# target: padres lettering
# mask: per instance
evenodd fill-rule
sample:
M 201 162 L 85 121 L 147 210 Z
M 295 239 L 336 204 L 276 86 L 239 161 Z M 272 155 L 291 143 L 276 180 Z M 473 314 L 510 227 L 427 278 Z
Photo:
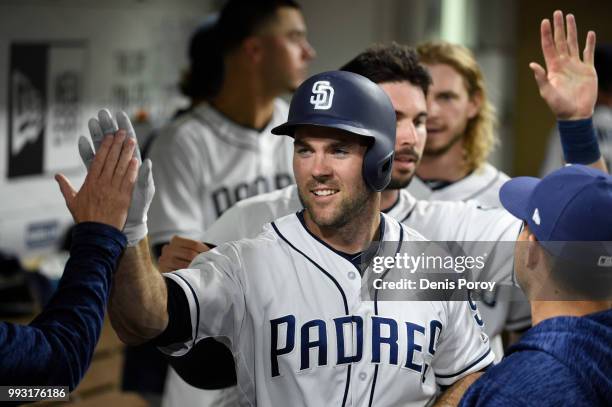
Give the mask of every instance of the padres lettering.
M 425 365 L 418 362 L 431 359 L 436 351 L 437 342 L 442 330 L 442 322 L 432 319 L 427 327 L 411 322 L 399 323 L 394 319 L 376 316 L 371 316 L 364 331 L 364 319 L 359 316 L 345 316 L 333 319 L 333 323 L 318 319 L 310 320 L 298 327 L 295 315 L 287 315 L 270 321 L 271 329 L 271 377 L 282 375 L 279 369 L 279 358 L 286 357 L 293 353 L 294 349 L 298 349 L 297 357 L 299 366 L 294 367 L 297 372 L 310 368 L 311 351 L 316 351 L 317 366 L 328 365 L 329 356 L 334 356 L 333 364 L 338 365 L 360 362 L 364 352 L 364 334 L 371 343 L 371 353 L 368 357 L 372 363 L 383 363 L 397 365 L 401 363 L 403 367 L 421 373 Z M 400 329 L 406 330 L 406 343 L 400 342 Z M 388 358 L 382 359 L 383 346 L 388 349 Z M 424 353 L 430 357 L 418 356 Z M 335 340 L 328 338 L 335 335 Z
M 245 182 L 238 183 L 233 186 L 223 186 L 213 191 L 211 195 L 217 216 L 218 217 L 237 202 L 246 198 L 273 191 L 276 189 L 281 189 L 293 183 L 292 175 L 286 174 L 277 174 L 273 179 L 261 176 L 249 183 Z
M 312 90 L 313 94 L 310 98 L 310 103 L 314 105 L 314 109 L 321 110 L 326 110 L 331 108 L 333 100 L 334 93 L 334 89 L 330 85 L 330 81 L 318 81 L 313 84 Z

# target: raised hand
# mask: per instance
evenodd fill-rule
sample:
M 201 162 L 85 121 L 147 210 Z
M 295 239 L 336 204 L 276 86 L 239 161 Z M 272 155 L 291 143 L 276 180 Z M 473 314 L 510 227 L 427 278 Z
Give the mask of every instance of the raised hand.
M 146 222 L 148 209 L 150 205 L 155 191 L 151 168 L 151 161 L 147 159 L 142 164 L 138 173 L 136 185 L 133 191 L 132 201 L 123 231 L 127 237 L 129 246 L 133 246 L 146 236 L 147 232 Z M 91 118 L 88 124 L 92 141 L 97 152 L 105 136 L 115 134 L 119 129 L 125 133 L 127 140 L 132 140 L 135 146 L 134 153 L 134 158 L 140 165 L 141 157 L 133 127 L 127 115 L 123 111 L 116 114 L 116 123 L 108 110 L 104 109 L 99 111 L 97 119 Z M 82 136 L 79 140 L 79 152 L 84 163 L 88 169 L 95 155 L 87 139 Z
M 158 262 L 158 268 L 160 272 L 168 272 L 185 268 L 187 268 L 193 259 L 200 253 L 210 250 L 208 246 L 198 241 L 178 236 L 173 236 L 169 244 L 163 246 L 161 255 Z
M 558 10 L 553 13 L 554 36 L 550 21 L 546 19 L 542 20 L 541 27 L 541 45 L 546 67 L 546 71 L 540 64 L 532 62 L 528 65 L 533 71 L 541 95 L 558 119 L 565 120 L 575 120 L 591 117 L 597 97 L 597 76 L 594 66 L 595 33 L 591 30 L 587 34 L 586 43 L 581 61 L 578 45 L 576 21 L 572 14 L 566 15 L 567 35 L 565 31 L 563 13 Z
M 98 222 L 113 226 L 120 230 L 124 228 L 140 164 L 133 156 L 136 145 L 135 140 L 126 137 L 125 131 L 119 131 L 113 136 L 108 136 L 100 140 L 98 152 L 90 162 L 90 168 L 81 189 L 77 192 L 72 186 L 69 180 L 61 173 L 55 176 L 67 206 L 76 222 Z

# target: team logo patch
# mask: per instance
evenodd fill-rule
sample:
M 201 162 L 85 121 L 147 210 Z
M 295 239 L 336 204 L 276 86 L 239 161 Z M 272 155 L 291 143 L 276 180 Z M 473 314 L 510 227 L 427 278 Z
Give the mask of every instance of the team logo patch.
M 540 215 L 539 214 L 539 210 L 536 208 L 532 216 L 532 220 L 534 221 L 536 225 L 540 225 L 541 221 Z
M 313 84 L 312 92 L 313 94 L 310 99 L 310 103 L 314 106 L 314 109 L 319 110 L 326 110 L 331 108 L 333 100 L 334 94 L 334 90 L 331 86 L 329 81 L 318 81 Z

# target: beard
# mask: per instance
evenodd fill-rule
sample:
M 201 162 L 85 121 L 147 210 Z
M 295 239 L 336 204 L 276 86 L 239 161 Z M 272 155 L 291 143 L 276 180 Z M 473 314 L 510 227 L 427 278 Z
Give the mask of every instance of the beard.
M 312 205 L 307 197 L 310 192 L 311 187 L 308 187 L 305 193 L 298 187 L 298 193 L 300 201 L 314 223 L 321 228 L 337 228 L 344 227 L 352 221 L 362 218 L 361 214 L 369 207 L 375 196 L 375 192 L 368 190 L 364 182 L 356 192 L 353 197 L 346 197 L 341 200 L 331 212 L 331 214 L 325 214 L 313 205 Z
M 426 143 L 423 154 L 424 156 L 433 157 L 438 157 L 445 154 L 447 152 L 458 142 L 463 138 L 464 133 L 458 133 L 451 138 L 447 143 L 441 146 L 435 148 L 431 147 L 428 147 Z
M 386 189 L 402 189 L 408 186 L 411 182 L 415 174 L 421 159 L 421 155 L 418 153 L 414 147 L 407 147 L 396 151 L 395 155 L 396 159 L 399 156 L 407 156 L 413 159 L 415 162 L 414 170 L 407 174 L 402 176 L 393 176 L 393 171 L 390 182 Z
M 401 189 L 408 187 L 415 175 L 414 171 L 413 173 L 406 177 L 407 178 L 402 178 L 392 177 L 390 182 L 386 189 L 392 190 Z

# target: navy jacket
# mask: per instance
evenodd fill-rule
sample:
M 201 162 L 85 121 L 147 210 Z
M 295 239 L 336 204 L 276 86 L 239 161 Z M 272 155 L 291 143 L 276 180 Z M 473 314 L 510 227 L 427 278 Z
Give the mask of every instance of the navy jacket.
M 0 322 L 0 385 L 57 385 L 68 386 L 71 392 L 78 384 L 90 364 L 103 325 L 105 309 L 109 294 L 112 274 L 127 243 L 125 236 L 118 230 L 110 226 L 97 223 L 87 222 L 75 225 L 70 256 L 56 292 L 44 310 L 27 326 Z
M 582 317 L 558 317 L 545 320 L 530 329 L 517 344 L 511 347 L 506 357 L 497 365 L 488 369 L 486 373 L 470 387 L 462 399 L 459 406 L 601 406 L 608 405 L 612 399 L 612 328 L 612 309 Z

